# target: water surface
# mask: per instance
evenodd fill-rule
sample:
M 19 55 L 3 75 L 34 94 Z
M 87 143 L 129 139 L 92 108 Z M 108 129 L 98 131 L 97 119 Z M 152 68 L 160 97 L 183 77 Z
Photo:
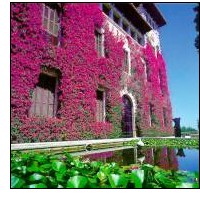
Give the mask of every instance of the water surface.
M 74 155 L 80 155 L 85 159 L 93 160 L 97 161 L 101 161 L 105 163 L 116 162 L 120 165 L 123 166 L 137 163 L 141 164 L 143 163 L 147 163 L 152 165 L 156 165 L 164 169 L 169 170 L 178 170 L 195 171 L 199 171 L 199 149 L 174 148 L 168 147 L 152 147 L 154 148 L 146 147 L 139 148 L 125 147 L 118 148 L 112 149 L 114 148 L 100 150 L 98 151 L 92 151 L 81 153 L 71 154 Z

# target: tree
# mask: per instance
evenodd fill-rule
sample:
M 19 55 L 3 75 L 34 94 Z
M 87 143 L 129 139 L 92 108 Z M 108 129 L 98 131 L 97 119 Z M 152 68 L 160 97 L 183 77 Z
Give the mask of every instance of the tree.
M 193 9 L 196 14 L 196 16 L 194 20 L 195 25 L 196 24 L 195 28 L 197 32 L 197 35 L 195 41 L 195 46 L 199 51 L 199 5 L 197 6 Z
M 195 129 L 191 127 L 187 127 L 183 126 L 182 128 L 181 126 L 181 132 L 196 132 L 196 129 Z

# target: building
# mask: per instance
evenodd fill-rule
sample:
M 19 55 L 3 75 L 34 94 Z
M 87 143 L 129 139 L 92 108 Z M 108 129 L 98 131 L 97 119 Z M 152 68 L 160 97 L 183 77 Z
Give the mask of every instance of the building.
M 146 135 L 151 131 L 162 132 L 168 134 L 172 133 L 172 112 L 168 88 L 165 62 L 161 50 L 159 36 L 159 28 L 167 23 L 156 5 L 152 3 L 74 3 L 11 3 L 11 130 L 12 142 L 33 142 L 106 138 L 131 137 Z

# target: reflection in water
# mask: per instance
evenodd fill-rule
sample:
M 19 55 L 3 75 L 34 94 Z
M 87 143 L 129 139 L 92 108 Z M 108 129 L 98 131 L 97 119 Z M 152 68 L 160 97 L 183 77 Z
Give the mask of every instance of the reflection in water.
M 146 163 L 153 165 L 156 165 L 164 169 L 169 170 L 173 170 L 175 171 L 179 169 L 182 169 L 190 171 L 198 171 L 198 150 L 194 150 L 190 149 L 191 150 L 184 149 L 185 151 L 184 150 L 180 148 L 178 149 L 166 147 L 152 148 L 143 147 L 139 148 L 127 148 L 122 150 L 108 151 L 102 153 L 94 152 L 94 154 L 86 155 L 82 157 L 87 159 L 105 162 L 116 162 L 120 165 L 124 165 L 123 166 L 137 163 L 141 164 Z
M 116 162 L 120 165 L 127 165 L 132 164 L 136 162 L 137 153 L 137 149 L 135 148 L 130 148 L 121 150 L 106 152 L 90 154 L 91 155 L 85 155 L 84 154 L 83 159 L 89 159 L 93 161 L 111 162 Z
M 164 148 L 131 148 L 120 150 L 108 152 L 89 154 L 91 155 L 83 155 L 84 159 L 96 160 L 104 162 L 116 162 L 120 165 L 128 165 L 137 163 L 141 164 L 146 163 L 153 165 L 156 165 L 164 169 L 169 170 L 178 170 L 178 163 L 175 149 L 166 147 L 162 147 Z
M 185 157 L 185 154 L 182 148 L 179 148 L 176 155 L 181 157 Z
M 145 158 L 144 163 L 147 163 L 152 165 L 156 165 L 164 169 L 169 170 L 178 170 L 178 163 L 175 151 L 176 150 L 171 148 L 165 147 L 161 148 L 148 148 L 140 149 L 142 150 L 138 153 L 142 154 L 141 153 L 145 155 Z

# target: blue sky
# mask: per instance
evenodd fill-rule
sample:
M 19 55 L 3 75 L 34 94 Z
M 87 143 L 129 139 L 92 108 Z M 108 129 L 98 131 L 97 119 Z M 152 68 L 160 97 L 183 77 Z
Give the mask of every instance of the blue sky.
M 197 4 L 193 3 L 159 3 L 157 5 L 160 10 L 168 23 L 160 29 L 160 36 L 163 56 L 164 56 L 167 66 L 168 83 L 169 85 L 171 99 L 173 111 L 173 117 L 181 117 L 181 126 L 190 126 L 197 129 L 197 120 L 199 117 L 199 60 L 197 51 L 194 45 L 194 41 L 196 36 L 195 25 L 193 21 L 195 17 L 195 13 L 193 12 L 193 8 Z

